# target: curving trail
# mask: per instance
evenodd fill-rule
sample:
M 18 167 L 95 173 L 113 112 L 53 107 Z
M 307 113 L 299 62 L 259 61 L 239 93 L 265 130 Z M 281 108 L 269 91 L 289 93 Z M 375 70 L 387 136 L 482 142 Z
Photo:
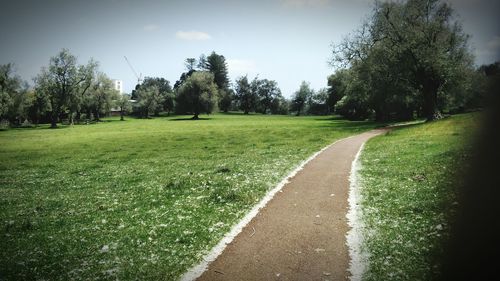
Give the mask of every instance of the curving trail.
M 377 129 L 338 141 L 326 149 L 305 165 L 267 204 L 243 229 L 215 260 L 208 267 L 197 280 L 349 280 L 349 252 L 346 242 L 346 234 L 349 229 L 346 217 L 348 211 L 349 177 L 352 162 L 363 143 L 372 137 L 387 131 L 386 129 Z

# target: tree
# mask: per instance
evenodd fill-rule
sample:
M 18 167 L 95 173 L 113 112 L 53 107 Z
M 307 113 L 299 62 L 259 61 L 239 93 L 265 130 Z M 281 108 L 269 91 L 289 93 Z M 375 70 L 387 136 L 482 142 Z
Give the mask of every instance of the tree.
M 131 96 L 127 94 L 122 94 L 116 101 L 116 106 L 119 108 L 120 112 L 120 120 L 123 121 L 124 121 L 124 115 L 130 112 L 131 112 L 132 108 L 131 101 L 130 103 Z
M 185 61 L 185 66 L 188 72 L 191 71 L 195 70 L 196 60 L 195 58 L 186 58 Z
M 278 96 L 272 100 L 271 104 L 270 109 L 271 114 L 276 114 L 287 115 L 289 111 L 290 106 L 290 102 L 285 98 L 281 95 Z
M 291 103 L 291 111 L 295 111 L 297 116 L 299 116 L 304 109 L 307 103 L 309 103 L 314 93 L 314 91 L 310 88 L 310 84 L 304 81 L 303 81 L 300 86 L 298 91 L 295 92 Z
M 158 86 L 152 85 L 153 86 L 141 87 L 137 91 L 137 106 L 140 111 L 141 117 L 145 118 L 149 118 L 150 113 L 155 112 L 157 108 L 162 106 L 163 100 L 163 96 L 160 94 Z
M 346 86 L 345 90 L 345 94 L 336 104 L 335 108 L 335 112 L 342 115 L 350 120 L 363 120 L 369 117 L 370 113 L 370 109 L 368 105 L 368 88 L 366 83 L 364 83 L 364 80 L 357 76 L 356 76 L 354 71 L 349 77 L 349 82 Z
M 175 94 L 172 92 L 168 92 L 163 96 L 164 100 L 163 105 L 163 109 L 167 112 L 167 116 L 170 116 L 170 113 L 174 111 L 175 105 Z
M 220 110 L 221 110 L 225 113 L 227 113 L 231 108 L 234 95 L 234 92 L 230 89 L 219 89 L 219 101 L 218 105 Z
M 157 86 L 159 94 L 162 98 L 162 102 L 158 104 L 158 106 L 154 108 L 153 112 L 154 112 L 155 116 L 158 116 L 160 111 L 164 110 L 168 112 L 168 114 L 173 110 L 174 104 L 174 95 L 169 81 L 164 78 L 156 77 L 145 77 L 142 84 L 140 87 L 146 87 Z
M 227 65 L 226 61 L 224 56 L 218 54 L 213 51 L 209 56 L 201 55 L 198 61 L 198 65 L 199 69 L 203 70 L 208 71 L 214 75 L 214 83 L 217 85 L 219 94 L 218 101 L 219 99 L 219 108 L 226 113 L 229 109 L 232 103 L 233 94 L 229 88 L 229 81 Z
M 91 58 L 87 65 L 83 65 L 79 66 L 79 75 L 83 80 L 81 84 L 76 88 L 76 92 L 70 96 L 70 102 L 69 106 L 70 112 L 69 114 L 70 118 L 70 123 L 73 124 L 73 112 L 76 112 L 76 119 L 78 123 L 81 118 L 81 113 L 86 109 L 88 112 L 90 104 L 90 96 L 88 91 L 97 78 L 98 72 L 98 68 L 99 64 Z
M 174 90 L 177 90 L 192 74 L 196 72 L 196 70 L 192 69 L 187 72 L 182 73 L 179 79 L 179 80 L 176 81 L 174 85 Z
M 257 111 L 266 114 L 271 107 L 274 100 L 279 98 L 281 96 L 281 92 L 278 86 L 276 81 L 272 80 L 265 79 L 259 80 L 256 76 L 251 84 L 251 88 L 257 98 Z
M 13 96 L 20 90 L 20 79 L 13 75 L 13 64 L 9 63 L 10 64 L 0 65 L 0 120 L 9 119 L 9 113 L 14 105 L 14 100 Z
M 213 82 L 214 78 L 212 73 L 204 71 L 198 71 L 189 76 L 181 86 L 177 90 L 177 97 L 176 99 L 179 111 L 183 113 L 190 113 L 194 115 L 191 119 L 198 120 L 200 113 L 206 113 L 208 114 L 212 112 L 217 103 L 217 85 Z
M 463 33 L 460 23 L 454 20 L 454 14 L 448 3 L 438 0 L 409 0 L 402 2 L 377 2 L 370 22 L 365 23 L 357 33 L 334 48 L 334 61 L 339 62 L 363 69 L 372 74 L 380 74 L 385 72 L 376 71 L 377 66 L 391 72 L 385 77 L 369 77 L 379 82 L 385 81 L 377 86 L 379 96 L 377 100 L 385 100 L 388 96 L 382 96 L 382 84 L 396 86 L 392 88 L 394 94 L 400 89 L 405 97 L 394 100 L 400 104 L 405 104 L 405 100 L 411 99 L 411 92 L 418 94 L 410 103 L 420 106 L 422 114 L 430 121 L 440 118 L 439 94 L 453 95 L 452 91 L 445 91 L 454 88 L 453 84 L 461 83 L 467 76 L 472 65 L 472 57 L 467 45 L 468 36 Z M 389 81 L 398 82 L 390 85 Z
M 252 89 L 247 77 L 248 76 L 244 76 L 236 79 L 236 88 L 235 90 L 236 94 L 236 98 L 239 103 L 239 108 L 244 111 L 244 114 L 248 114 L 250 111 L 254 111 L 257 100 L 256 93 Z
M 328 77 L 327 82 L 328 85 L 327 90 L 328 95 L 327 102 L 330 112 L 334 112 L 335 110 L 336 103 L 341 100 L 343 96 L 345 96 L 346 92 L 346 88 L 348 83 L 349 76 L 348 70 L 344 69 L 340 69 L 333 74 Z
M 328 93 L 326 88 L 323 88 L 313 94 L 311 98 L 310 97 L 310 102 L 308 110 L 308 114 L 317 115 L 323 115 L 330 114 L 329 107 L 327 103 L 328 99 Z
M 87 76 L 82 74 L 76 64 L 76 57 L 71 54 L 67 49 L 63 49 L 55 56 L 50 59 L 49 68 L 43 67 L 41 71 L 35 79 L 37 92 L 47 95 L 50 104 L 51 116 L 51 128 L 56 128 L 59 117 L 63 111 L 63 109 L 70 106 L 70 101 L 84 82 L 88 80 Z
M 34 91 L 30 91 L 28 94 L 28 99 L 30 100 L 28 110 L 28 114 L 35 125 L 39 125 L 40 121 L 45 114 L 46 112 L 51 111 L 50 108 L 50 104 L 47 95 L 44 94 L 35 90 Z
M 4 65 L 0 65 L 0 120 L 8 120 L 9 123 L 18 125 L 28 118 L 29 109 L 31 100 L 28 95 L 29 91 L 29 87 L 27 83 L 23 81 L 20 77 L 14 74 L 14 65 L 10 63 Z
M 213 51 L 210 55 L 203 59 L 203 61 L 200 57 L 200 62 L 203 62 L 200 66 L 201 69 L 211 72 L 214 76 L 214 81 L 218 88 L 226 90 L 228 88 L 229 82 L 227 64 L 223 55 L 219 55 Z
M 113 104 L 113 101 L 118 99 L 119 93 L 114 88 L 111 80 L 103 73 L 98 73 L 97 79 L 91 88 L 90 94 L 91 102 L 91 107 L 96 121 L 100 121 L 100 114 L 109 112 Z

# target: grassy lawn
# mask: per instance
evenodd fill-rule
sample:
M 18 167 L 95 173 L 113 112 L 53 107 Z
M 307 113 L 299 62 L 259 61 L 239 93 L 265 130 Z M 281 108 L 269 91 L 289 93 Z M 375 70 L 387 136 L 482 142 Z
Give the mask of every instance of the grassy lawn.
M 373 123 L 344 121 L 328 117 L 310 117 L 219 115 L 210 115 L 208 120 L 193 121 L 180 120 L 176 117 L 147 120 L 132 119 L 122 122 L 112 118 L 95 125 L 80 125 L 53 130 L 45 128 L 0 131 L 0 280 L 29 279 L 64 280 L 99 279 L 144 280 L 175 279 L 196 262 L 272 187 L 294 167 L 316 151 L 337 139 L 376 127 Z M 375 148 L 376 141 L 369 148 Z
M 439 274 L 440 267 L 439 260 L 443 255 L 443 243 L 449 233 L 449 222 L 457 206 L 457 194 L 462 174 L 468 167 L 467 160 L 472 152 L 470 144 L 471 137 L 478 125 L 480 115 L 476 113 L 455 116 L 428 124 L 417 124 L 394 130 L 386 135 L 374 138 L 367 143 L 361 157 L 362 204 L 364 225 L 365 247 L 369 254 L 369 267 L 364 277 L 365 280 L 430 280 L 432 276 Z

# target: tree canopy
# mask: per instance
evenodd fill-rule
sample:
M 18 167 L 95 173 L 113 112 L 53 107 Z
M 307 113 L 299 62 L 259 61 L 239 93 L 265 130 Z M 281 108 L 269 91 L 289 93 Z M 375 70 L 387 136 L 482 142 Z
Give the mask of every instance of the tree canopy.
M 243 76 L 236 80 L 235 90 L 235 94 L 239 104 L 239 108 L 245 113 L 243 114 L 249 114 L 250 111 L 254 111 L 257 99 L 256 93 L 252 89 L 249 81 L 247 76 Z
M 310 100 L 312 97 L 314 93 L 314 91 L 310 88 L 310 84 L 304 81 L 303 80 L 298 90 L 295 92 L 291 102 L 291 111 L 297 112 L 295 113 L 298 117 L 303 111 L 306 105 Z
M 224 56 L 218 54 L 213 51 L 210 55 L 200 60 L 200 69 L 211 72 L 214 76 L 214 81 L 218 88 L 219 89 L 227 90 L 229 86 L 229 79 L 228 75 L 227 64 Z
M 51 118 L 51 128 L 57 127 L 57 121 L 64 108 L 78 108 L 78 106 L 73 106 L 73 103 L 79 103 L 82 101 L 77 97 L 83 92 L 84 94 L 90 86 L 90 82 L 95 68 L 97 67 L 96 63 L 92 60 L 85 66 L 78 66 L 76 57 L 70 53 L 68 49 L 62 49 L 58 54 L 50 59 L 49 68 L 43 67 L 41 71 L 35 79 L 36 87 L 36 91 L 46 96 L 50 104 Z
M 177 90 L 177 101 L 178 111 L 182 113 L 189 113 L 194 114 L 193 119 L 199 119 L 199 114 L 204 113 L 208 114 L 212 112 L 217 104 L 217 97 L 218 95 L 217 86 L 214 82 L 213 74 L 206 71 L 196 71 L 184 81 Z
M 402 2 L 377 2 L 371 18 L 353 35 L 334 47 L 334 64 L 340 63 L 351 68 L 348 86 L 356 91 L 346 91 L 346 95 L 353 94 L 357 97 L 343 97 L 342 105 L 351 104 L 358 104 L 362 107 L 351 109 L 357 111 L 374 110 L 378 120 L 398 117 L 411 117 L 414 111 L 431 121 L 440 117 L 440 112 L 449 96 L 455 94 L 457 89 L 465 89 L 472 69 L 472 58 L 468 45 L 468 37 L 462 30 L 460 23 L 454 17 L 453 11 L 447 2 L 436 0 L 410 0 Z

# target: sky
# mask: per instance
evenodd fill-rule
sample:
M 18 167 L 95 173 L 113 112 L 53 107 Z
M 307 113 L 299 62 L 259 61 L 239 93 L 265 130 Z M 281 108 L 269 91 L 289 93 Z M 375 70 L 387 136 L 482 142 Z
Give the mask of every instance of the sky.
M 374 5 L 372 0 L 250 0 L 246 1 L 228 0 L 181 1 L 57 0 L 33 1 L 22 0 L 10 1 L 0 0 L 0 64 L 14 63 L 16 72 L 22 78 L 32 84 L 41 67 L 48 65 L 50 57 L 56 55 L 62 48 L 66 48 L 77 57 L 79 64 L 85 64 L 92 57 L 100 63 L 100 69 L 113 79 L 123 80 L 124 91 L 130 93 L 135 86 L 137 79 L 125 60 L 125 55 L 135 70 L 143 76 L 166 78 L 173 85 L 185 69 L 184 60 L 191 57 L 197 58 L 202 54 L 209 55 L 212 51 L 225 56 L 231 80 L 243 75 L 276 80 L 284 95 L 289 98 L 298 88 L 301 82 L 306 80 L 316 90 L 327 86 L 327 76 L 336 71 L 327 63 L 331 57 L 332 44 L 340 43 L 343 37 L 358 28 L 369 15 Z M 497 17 L 500 13 L 500 0 L 445 0 L 451 3 L 463 24 L 464 31 L 471 35 L 471 47 L 476 57 L 476 66 L 500 60 L 500 29 Z

